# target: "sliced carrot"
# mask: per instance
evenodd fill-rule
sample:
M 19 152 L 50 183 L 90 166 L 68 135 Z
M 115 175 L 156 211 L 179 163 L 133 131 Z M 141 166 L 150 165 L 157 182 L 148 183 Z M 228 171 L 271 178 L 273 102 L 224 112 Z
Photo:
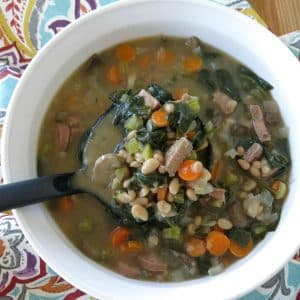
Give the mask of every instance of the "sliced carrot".
M 187 138 L 190 140 L 192 140 L 196 134 L 197 133 L 193 130 L 192 130 L 188 132 L 187 133 Z
M 111 242 L 113 247 L 118 247 L 125 242 L 128 241 L 128 240 L 130 233 L 129 229 L 125 227 L 118 226 L 112 231 L 111 236 Z
M 182 87 L 178 87 L 180 88 L 176 88 L 173 92 L 172 95 L 175 100 L 178 100 L 182 98 L 182 96 L 186 93 L 188 93 L 188 89 Z
M 230 241 L 230 248 L 229 248 L 231 253 L 235 256 L 240 258 L 245 256 L 249 254 L 252 250 L 254 246 L 253 245 L 253 241 L 251 238 L 248 243 L 245 247 L 242 247 L 239 245 L 233 240 Z
M 198 257 L 204 255 L 206 251 L 205 241 L 198 238 L 193 237 L 186 241 L 184 246 L 187 254 L 192 257 Z
M 129 62 L 135 59 L 136 54 L 136 50 L 135 47 L 129 44 L 121 44 L 123 45 L 119 45 L 116 49 L 116 55 L 119 60 L 123 62 Z
M 65 213 L 69 212 L 73 209 L 74 205 L 73 201 L 71 196 L 66 196 L 62 197 L 59 201 L 59 209 L 60 211 Z
M 121 80 L 121 75 L 118 67 L 117 66 L 113 66 L 111 67 L 110 67 L 107 73 L 107 77 L 110 82 L 114 84 L 119 84 Z
M 230 245 L 230 241 L 228 237 L 223 233 L 218 231 L 213 231 L 209 232 L 206 238 L 206 247 L 210 254 L 216 256 L 220 256 L 222 255 L 229 249 Z
M 138 60 L 138 64 L 140 68 L 140 69 L 144 70 L 148 69 L 152 61 L 152 57 L 153 58 L 151 54 L 149 53 L 144 54 L 141 58 L 140 56 L 140 59 Z
M 139 241 L 135 241 L 135 240 L 133 241 L 128 241 L 120 245 L 120 248 L 121 252 L 126 253 L 136 253 L 141 251 L 142 249 L 143 251 L 143 243 Z
M 162 187 L 158 187 L 157 196 L 157 200 L 160 201 L 165 200 L 167 196 L 168 188 L 165 186 L 160 186 Z
M 195 55 L 193 56 L 185 57 L 183 60 L 183 67 L 186 72 L 195 72 L 200 71 L 203 67 L 203 62 L 201 58 Z
M 180 166 L 178 170 L 178 174 L 180 178 L 186 181 L 193 181 L 197 179 L 201 176 L 203 168 L 203 166 L 201 170 L 197 171 L 195 171 L 194 164 L 200 162 L 193 160 L 185 160 Z
M 216 182 L 217 178 L 218 179 L 220 168 L 220 160 L 215 160 L 212 167 L 211 172 L 211 180 L 212 182 Z
M 175 56 L 170 50 L 169 50 L 163 47 L 161 47 L 157 52 L 157 58 L 158 62 L 163 64 L 165 65 L 169 65 L 174 62 Z
M 169 123 L 168 118 L 168 113 L 165 111 L 161 109 L 160 110 L 156 110 L 156 111 L 152 113 L 151 118 L 151 119 L 153 123 L 156 127 L 167 127 Z

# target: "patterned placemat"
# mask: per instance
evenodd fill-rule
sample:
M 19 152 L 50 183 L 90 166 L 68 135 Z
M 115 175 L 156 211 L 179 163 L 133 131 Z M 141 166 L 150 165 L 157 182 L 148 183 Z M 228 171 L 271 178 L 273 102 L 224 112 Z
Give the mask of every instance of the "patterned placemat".
M 93 10 L 118 0 L 0 0 L 0 138 L 7 107 L 14 88 L 25 69 L 39 49 L 61 30 L 73 21 Z M 64 299 L 68 300 L 79 299 L 93 299 L 65 281 L 40 259 L 26 240 L 14 217 L 9 214 L 0 214 L 0 299 L 36 300 L 41 299 L 53 300 Z M 297 260 L 298 254 L 279 273 L 256 290 L 241 298 L 242 300 L 279 299 L 300 300 L 300 264 Z M 247 1 L 221 0 L 209 0 L 238 10 L 259 22 L 265 25 L 263 21 L 250 6 Z M 296 56 L 300 59 L 300 31 L 281 38 L 287 44 Z

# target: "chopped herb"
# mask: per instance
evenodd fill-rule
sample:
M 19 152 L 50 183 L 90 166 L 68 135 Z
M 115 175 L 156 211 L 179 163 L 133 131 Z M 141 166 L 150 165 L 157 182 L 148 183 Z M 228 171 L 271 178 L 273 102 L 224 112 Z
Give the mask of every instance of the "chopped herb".
M 196 259 L 198 267 L 200 274 L 208 274 L 208 271 L 212 265 L 211 262 L 211 257 L 208 255 L 204 255 L 197 258 Z
M 165 239 L 169 239 L 180 240 L 181 236 L 181 230 L 179 226 L 175 225 L 172 226 L 168 228 L 164 228 L 163 231 L 163 238 Z

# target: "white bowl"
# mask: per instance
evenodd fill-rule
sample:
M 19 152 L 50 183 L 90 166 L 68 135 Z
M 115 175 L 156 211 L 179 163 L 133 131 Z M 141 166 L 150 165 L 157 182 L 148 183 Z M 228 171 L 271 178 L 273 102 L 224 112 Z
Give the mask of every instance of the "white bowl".
M 42 204 L 15 210 L 14 213 L 26 237 L 41 257 L 60 275 L 83 291 L 102 300 L 121 299 L 125 300 L 146 299 L 222 299 L 235 298 L 256 287 L 275 273 L 286 263 L 296 250 L 300 241 L 294 238 L 300 225 L 299 213 L 300 209 L 300 176 L 295 173 L 300 169 L 300 141 L 298 137 L 300 130 L 300 122 L 298 107 L 300 68 L 299 63 L 279 40 L 264 28 L 241 14 L 206 1 L 192 0 L 172 0 L 154 1 L 139 0 L 135 1 L 121 1 L 89 14 L 65 29 L 42 49 L 34 59 L 23 76 L 14 94 L 9 107 L 4 130 L 2 153 L 5 183 L 36 177 L 37 143 L 42 120 L 55 93 L 67 77 L 92 54 L 112 46 L 122 41 L 141 37 L 161 34 L 177 36 L 187 36 L 196 35 L 206 42 L 227 52 L 251 68 L 272 83 L 275 87 L 273 94 L 279 104 L 285 121 L 290 128 L 290 138 L 292 162 L 291 182 L 289 195 L 283 210 L 281 220 L 276 232 L 268 235 L 255 249 L 251 254 L 233 265 L 220 275 L 178 283 L 165 283 L 143 282 L 125 278 L 101 266 L 84 256 L 64 236 Z

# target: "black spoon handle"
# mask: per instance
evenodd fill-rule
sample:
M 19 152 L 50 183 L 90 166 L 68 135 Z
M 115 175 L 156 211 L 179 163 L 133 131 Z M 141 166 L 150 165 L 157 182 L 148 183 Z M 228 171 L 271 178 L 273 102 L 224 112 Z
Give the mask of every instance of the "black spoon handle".
M 34 179 L 7 184 L 0 185 L 0 211 L 8 210 L 41 202 L 50 199 L 48 198 L 59 197 L 78 193 L 81 191 L 71 188 L 70 180 L 74 173 L 69 173 L 65 174 L 59 174 L 48 176 L 41 177 Z

